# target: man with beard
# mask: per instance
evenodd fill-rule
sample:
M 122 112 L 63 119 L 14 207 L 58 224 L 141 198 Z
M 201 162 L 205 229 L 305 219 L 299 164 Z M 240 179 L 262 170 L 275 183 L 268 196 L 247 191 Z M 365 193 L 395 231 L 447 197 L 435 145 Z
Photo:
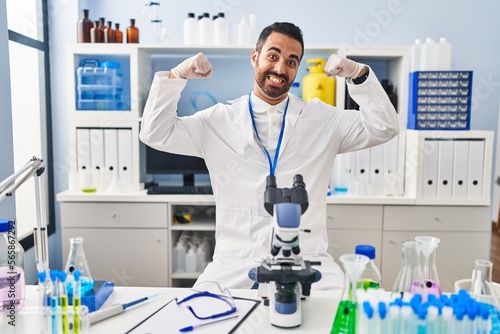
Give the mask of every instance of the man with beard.
M 305 49 L 301 31 L 295 24 L 278 22 L 264 28 L 251 55 L 251 62 L 254 69 L 254 86 L 252 92 L 226 104 L 219 103 L 188 117 L 176 117 L 177 104 L 187 79 L 212 77 L 212 66 L 204 55 L 200 53 L 186 60 L 170 71 L 156 73 L 144 111 L 140 139 L 146 144 L 158 150 L 204 158 L 209 171 L 216 205 L 216 245 L 213 259 L 197 281 L 216 281 L 227 288 L 250 288 L 255 283 L 248 278 L 248 271 L 269 253 L 273 219 L 264 209 L 263 196 L 266 186 L 266 177 L 271 174 L 276 176 L 277 186 L 281 188 L 292 188 L 294 175 L 302 174 L 308 192 L 309 206 L 301 218 L 301 228 L 311 233 L 299 232 L 301 253 L 306 260 L 322 261 L 318 269 L 322 274 L 322 280 L 312 285 L 313 289 L 343 288 L 344 280 L 342 271 L 327 252 L 328 245 L 326 223 L 326 196 L 335 154 L 367 148 L 384 143 L 398 134 L 398 120 L 395 110 L 372 70 L 368 66 L 334 55 L 330 56 L 325 66 L 326 74 L 347 77 L 348 92 L 360 107 L 360 111 L 342 110 L 316 99 L 306 102 L 288 92 L 295 79 Z

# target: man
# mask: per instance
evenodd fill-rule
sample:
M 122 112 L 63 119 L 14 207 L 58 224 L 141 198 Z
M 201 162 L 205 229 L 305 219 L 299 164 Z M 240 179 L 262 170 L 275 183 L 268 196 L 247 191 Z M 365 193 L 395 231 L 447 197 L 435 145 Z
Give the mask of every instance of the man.
M 335 55 L 331 55 L 324 68 L 327 74 L 350 78 L 347 82 L 350 94 L 361 107 L 360 112 L 341 110 L 317 100 L 306 102 L 288 93 L 297 73 L 304 51 L 301 29 L 290 23 L 274 23 L 263 30 L 251 55 L 251 62 L 254 69 L 254 87 L 250 95 L 241 97 L 227 104 L 219 104 L 187 117 L 176 117 L 177 104 L 187 79 L 212 77 L 212 66 L 202 53 L 186 60 L 170 71 L 156 73 L 144 112 L 140 137 L 143 142 L 156 149 L 173 153 L 197 156 L 204 159 L 209 170 L 216 204 L 216 244 L 213 262 L 208 265 L 198 281 L 216 281 L 229 288 L 251 288 L 254 282 L 248 278 L 248 271 L 269 253 L 272 222 L 272 217 L 264 210 L 263 197 L 267 175 L 274 174 L 279 188 L 292 188 L 294 175 L 302 174 L 308 192 L 309 206 L 301 218 L 301 229 L 309 229 L 310 233 L 299 232 L 301 253 L 305 259 L 319 261 L 323 264 L 317 268 L 322 274 L 322 279 L 312 285 L 313 289 L 342 288 L 344 280 L 342 271 L 327 252 L 328 244 L 326 226 L 326 194 L 335 154 L 366 148 L 383 143 L 397 135 L 399 129 L 395 110 L 375 75 L 369 67 Z M 219 183 L 221 174 L 231 179 Z

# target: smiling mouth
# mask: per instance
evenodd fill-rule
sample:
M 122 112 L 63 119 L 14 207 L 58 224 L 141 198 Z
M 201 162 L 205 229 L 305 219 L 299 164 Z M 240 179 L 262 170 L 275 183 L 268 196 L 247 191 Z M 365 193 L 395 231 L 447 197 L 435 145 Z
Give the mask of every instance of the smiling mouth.
M 280 85 L 284 84 L 285 80 L 281 78 L 274 76 L 270 76 L 272 75 L 268 76 L 269 81 L 270 81 L 275 84 Z

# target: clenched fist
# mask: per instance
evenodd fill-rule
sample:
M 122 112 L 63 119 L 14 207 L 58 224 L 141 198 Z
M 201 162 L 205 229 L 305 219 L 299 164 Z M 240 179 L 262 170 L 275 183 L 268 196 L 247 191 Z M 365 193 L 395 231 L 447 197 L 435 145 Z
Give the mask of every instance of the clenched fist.
M 212 66 L 204 54 L 200 52 L 196 55 L 185 60 L 181 63 L 171 70 L 171 72 L 176 78 L 183 79 L 187 79 L 212 78 Z
M 358 78 L 359 74 L 364 67 L 364 64 L 359 63 L 339 56 L 333 53 L 329 58 L 324 68 L 325 73 L 329 76 L 333 76 L 333 75 L 341 77 Z

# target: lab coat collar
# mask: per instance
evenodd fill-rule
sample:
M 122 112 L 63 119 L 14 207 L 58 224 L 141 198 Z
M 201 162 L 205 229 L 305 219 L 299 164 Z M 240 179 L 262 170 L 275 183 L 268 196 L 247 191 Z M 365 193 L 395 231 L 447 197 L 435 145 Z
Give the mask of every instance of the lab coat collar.
M 253 91 L 252 91 L 250 99 L 251 99 L 252 107 L 254 113 L 262 113 L 266 112 L 272 107 L 273 107 L 281 113 L 283 113 L 286 106 L 287 100 L 287 99 L 284 100 L 276 105 L 272 106 L 268 103 L 256 96 Z

